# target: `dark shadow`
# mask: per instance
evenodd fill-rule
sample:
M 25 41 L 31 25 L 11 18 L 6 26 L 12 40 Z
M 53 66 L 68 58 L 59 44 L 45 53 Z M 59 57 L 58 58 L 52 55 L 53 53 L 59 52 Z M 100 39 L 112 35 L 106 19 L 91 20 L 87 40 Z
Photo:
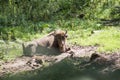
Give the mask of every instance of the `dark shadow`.
M 105 19 L 101 19 L 101 21 L 99 23 L 103 24 L 101 25 L 110 26 L 119 26 L 120 24 L 120 19 L 111 19 L 109 20 Z
M 34 48 L 31 48 L 31 45 L 30 45 L 25 48 L 27 49 L 22 51 L 25 51 L 22 53 L 26 56 L 35 55 L 59 55 L 60 53 L 60 51 L 56 48 L 48 48 L 40 46 L 35 47 L 32 45 Z M 34 51 L 35 49 L 35 53 Z M 33 54 L 33 52 L 34 52 L 34 53 Z
M 110 67 L 108 67 L 104 65 L 100 65 L 86 61 L 86 58 L 77 58 L 77 62 L 76 59 L 75 59 L 68 58 L 60 62 L 55 64 L 48 67 L 46 67 L 44 68 L 31 71 L 21 72 L 22 73 L 12 74 L 6 75 L 2 77 L 1 78 L 0 80 L 119 80 L 120 78 L 119 73 L 120 75 L 120 69 L 114 70 L 116 71 L 111 71 Z M 108 71 L 106 70 L 109 69 Z M 105 70 L 107 71 L 104 71 Z

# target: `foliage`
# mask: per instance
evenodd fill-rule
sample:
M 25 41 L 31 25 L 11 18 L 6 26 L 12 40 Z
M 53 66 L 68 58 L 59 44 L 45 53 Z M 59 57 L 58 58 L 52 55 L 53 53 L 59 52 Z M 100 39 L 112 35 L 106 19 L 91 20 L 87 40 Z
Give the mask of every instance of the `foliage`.
M 15 58 L 22 55 L 22 45 L 20 43 L 14 42 L 5 42 L 1 40 L 0 45 L 0 58 L 5 61 L 14 59 Z
M 91 45 L 94 46 L 98 46 L 98 51 L 101 52 L 109 52 L 116 51 L 120 50 L 119 44 L 120 46 L 120 41 L 119 37 L 120 37 L 119 25 L 115 25 L 110 27 L 109 25 L 105 26 L 101 22 L 102 20 L 107 22 L 108 24 L 108 20 L 110 20 L 110 24 L 113 22 L 120 24 L 120 4 L 119 0 L 0 0 L 0 60 L 8 61 L 22 55 L 22 47 L 21 43 L 32 40 L 37 38 L 41 38 L 44 35 L 56 29 L 59 29 L 68 30 L 68 43 L 83 46 L 87 46 Z M 24 72 L 19 74 L 4 76 L 4 80 L 17 80 L 15 79 L 21 80 L 21 79 L 25 80 L 27 79 L 32 80 L 36 79 L 37 80 L 49 80 L 70 80 L 71 77 L 77 75 L 79 70 L 72 64 L 72 61 L 66 60 L 66 61 L 59 64 L 57 64 L 41 70 L 37 70 L 28 72 Z
M 35 24 L 40 22 L 41 21 L 48 22 L 52 20 L 53 21 L 58 20 L 62 20 L 66 19 L 75 18 L 84 19 L 82 18 L 89 19 L 93 19 L 106 18 L 108 19 L 113 17 L 109 15 L 112 13 L 114 13 L 114 15 L 120 17 L 118 13 L 115 13 L 120 11 L 119 9 L 113 9 L 117 6 L 119 6 L 119 1 L 117 0 L 24 0 L 0 0 L 0 26 L 18 26 L 23 25 L 27 26 L 30 23 Z
M 109 27 L 101 24 L 101 20 L 105 20 L 108 22 L 107 20 L 114 20 L 118 22 L 120 17 L 120 13 L 119 15 L 120 10 L 119 5 L 120 5 L 119 0 L 0 0 L 0 40 L 4 40 L 5 44 L 0 44 L 0 58 L 5 58 L 6 52 L 10 48 L 10 54 L 9 57 L 12 53 L 16 55 L 16 51 L 18 51 L 18 55 L 22 55 L 20 48 L 13 50 L 15 49 L 9 47 L 14 45 L 8 43 L 14 41 L 19 43 L 21 44 L 15 44 L 16 47 L 21 45 L 22 42 L 31 40 L 42 37 L 43 35 L 48 33 L 56 29 L 59 29 L 68 30 L 69 34 L 70 34 L 68 39 L 70 43 L 74 44 L 75 43 L 81 45 L 95 45 L 99 44 L 100 46 L 99 51 L 114 51 L 119 49 L 119 39 L 114 35 L 119 35 L 119 30 L 117 33 L 116 29 L 106 29 L 104 30 L 105 27 Z M 93 31 L 95 31 L 99 30 L 103 32 L 93 34 Z M 104 41 L 109 40 L 106 42 Z M 104 31 L 101 30 L 103 29 Z

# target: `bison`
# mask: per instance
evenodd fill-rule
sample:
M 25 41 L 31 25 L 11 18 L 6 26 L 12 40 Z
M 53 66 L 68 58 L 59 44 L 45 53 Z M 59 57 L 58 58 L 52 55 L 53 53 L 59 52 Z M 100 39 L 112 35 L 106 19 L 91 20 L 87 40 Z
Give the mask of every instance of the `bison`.
M 50 33 L 46 36 L 42 38 L 38 39 L 28 42 L 22 44 L 23 48 L 23 54 L 26 55 L 30 55 L 41 54 L 45 54 L 49 55 L 53 54 L 62 53 L 67 51 L 71 49 L 69 48 L 67 48 L 66 43 L 67 35 L 67 31 L 60 30 L 56 30 Z

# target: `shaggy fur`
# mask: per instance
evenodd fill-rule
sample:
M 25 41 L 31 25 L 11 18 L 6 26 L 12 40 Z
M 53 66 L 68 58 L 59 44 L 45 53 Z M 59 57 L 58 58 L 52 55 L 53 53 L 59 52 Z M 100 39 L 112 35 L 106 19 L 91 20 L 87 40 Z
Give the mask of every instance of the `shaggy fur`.
M 23 48 L 23 51 L 24 55 L 28 55 L 41 54 L 50 54 L 48 55 L 53 54 L 61 53 L 67 51 L 66 45 L 67 31 L 57 30 L 55 31 L 54 31 L 50 33 L 46 36 L 42 38 L 38 39 L 28 42 L 22 44 Z

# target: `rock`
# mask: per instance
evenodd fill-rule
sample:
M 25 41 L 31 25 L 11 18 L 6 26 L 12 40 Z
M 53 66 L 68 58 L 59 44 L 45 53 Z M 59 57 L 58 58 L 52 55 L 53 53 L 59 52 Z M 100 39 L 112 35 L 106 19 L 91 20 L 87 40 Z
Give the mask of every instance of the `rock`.
M 93 53 L 90 58 L 90 61 L 92 61 L 99 57 L 100 57 L 100 55 L 95 53 Z
M 93 53 L 90 58 L 90 62 L 92 62 L 92 63 L 100 66 L 100 65 L 104 66 L 113 64 L 109 61 L 109 59 L 104 56 L 99 54 Z
M 36 57 L 34 57 L 25 64 L 27 64 L 31 67 L 33 68 L 31 69 L 35 69 L 35 67 L 41 67 L 43 63 L 43 60 L 39 57 L 40 58 Z

